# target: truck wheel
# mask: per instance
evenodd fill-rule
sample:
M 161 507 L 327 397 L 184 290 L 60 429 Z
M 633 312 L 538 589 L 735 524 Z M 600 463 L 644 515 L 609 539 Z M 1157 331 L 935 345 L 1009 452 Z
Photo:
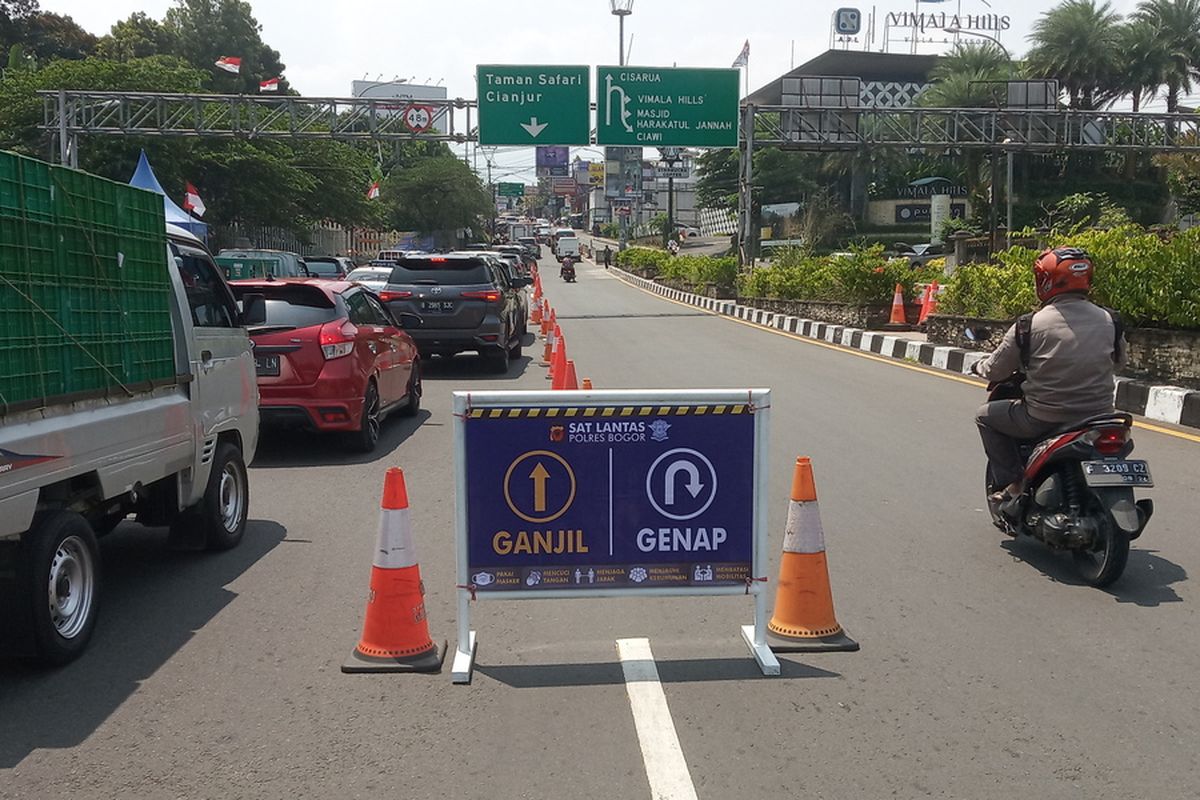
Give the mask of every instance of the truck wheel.
M 233 548 L 242 540 L 247 522 L 249 501 L 248 475 L 240 450 L 230 442 L 221 442 L 216 449 L 208 482 L 203 498 L 194 508 L 190 509 L 177 521 L 176 525 L 196 526 L 197 533 L 208 550 L 225 550 Z
M 24 598 L 32 604 L 31 633 L 39 661 L 50 664 L 65 664 L 77 658 L 85 649 L 94 629 L 98 610 L 100 579 L 100 564 L 97 540 L 91 528 L 80 514 L 69 511 L 56 511 L 42 518 L 22 541 L 22 556 L 19 568 L 25 580 Z

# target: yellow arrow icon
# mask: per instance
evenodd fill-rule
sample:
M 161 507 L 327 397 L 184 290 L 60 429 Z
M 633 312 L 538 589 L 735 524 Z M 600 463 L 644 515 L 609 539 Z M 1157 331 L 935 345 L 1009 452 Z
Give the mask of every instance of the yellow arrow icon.
M 550 476 L 543 464 L 539 461 L 529 476 L 534 483 L 534 508 L 536 513 L 544 513 L 547 509 L 546 488 L 546 484 Z

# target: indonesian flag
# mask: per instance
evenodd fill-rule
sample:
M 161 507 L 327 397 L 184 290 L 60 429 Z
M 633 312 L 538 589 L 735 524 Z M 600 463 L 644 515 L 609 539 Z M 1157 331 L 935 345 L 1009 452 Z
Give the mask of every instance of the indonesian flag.
M 195 187 L 189 181 L 186 185 L 186 190 L 183 208 L 199 217 L 204 215 L 206 208 Z
M 242 60 L 240 57 L 222 56 L 217 59 L 214 66 L 233 74 L 240 74 Z
M 368 200 L 377 199 L 380 195 L 380 184 L 378 180 L 373 181 L 367 192 L 366 196 Z
M 730 66 L 734 68 L 747 66 L 750 53 L 750 47 L 748 39 L 747 39 L 740 53 Z
M 260 92 L 278 92 L 281 78 L 275 77 L 260 82 L 259 86 L 260 88 Z

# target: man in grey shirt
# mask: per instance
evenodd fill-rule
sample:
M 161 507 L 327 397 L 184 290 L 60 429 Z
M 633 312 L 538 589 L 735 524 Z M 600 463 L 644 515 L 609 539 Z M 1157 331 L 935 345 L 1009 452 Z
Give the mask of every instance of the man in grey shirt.
M 1094 270 L 1088 253 L 1072 247 L 1043 252 L 1034 266 L 1035 286 L 1043 307 L 1031 316 L 1026 343 L 1020 320 L 1009 329 L 997 350 L 974 366 L 972 371 L 990 381 L 1003 381 L 1015 372 L 1025 372 L 1024 399 L 988 401 L 975 416 L 991 467 L 995 489 L 1004 488 L 992 498 L 1002 502 L 1021 494 L 1024 466 L 1018 449 L 1021 442 L 1041 439 L 1057 429 L 1114 411 L 1114 370 L 1125 361 L 1125 343 L 1115 314 L 1088 301 Z

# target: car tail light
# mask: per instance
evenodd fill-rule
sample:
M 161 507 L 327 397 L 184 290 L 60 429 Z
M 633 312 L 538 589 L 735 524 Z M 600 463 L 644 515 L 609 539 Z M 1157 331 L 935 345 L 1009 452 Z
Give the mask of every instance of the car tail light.
M 378 297 L 383 302 L 389 302 L 397 300 L 412 298 L 414 292 L 408 291 L 380 291 Z
M 429 259 L 431 263 L 444 263 L 448 260 L 443 257 L 433 257 Z
M 1094 443 L 1095 449 L 1101 454 L 1107 456 L 1114 456 L 1119 454 L 1126 445 L 1128 432 L 1125 428 L 1104 428 L 1099 431 Z
M 358 330 L 348 322 L 334 322 L 323 325 L 320 335 L 320 346 L 325 359 L 332 360 L 352 354 L 354 347 L 354 335 Z
M 481 299 L 489 303 L 499 303 L 502 297 L 501 292 L 496 290 L 488 290 L 484 291 L 467 291 L 461 293 L 462 298 Z

